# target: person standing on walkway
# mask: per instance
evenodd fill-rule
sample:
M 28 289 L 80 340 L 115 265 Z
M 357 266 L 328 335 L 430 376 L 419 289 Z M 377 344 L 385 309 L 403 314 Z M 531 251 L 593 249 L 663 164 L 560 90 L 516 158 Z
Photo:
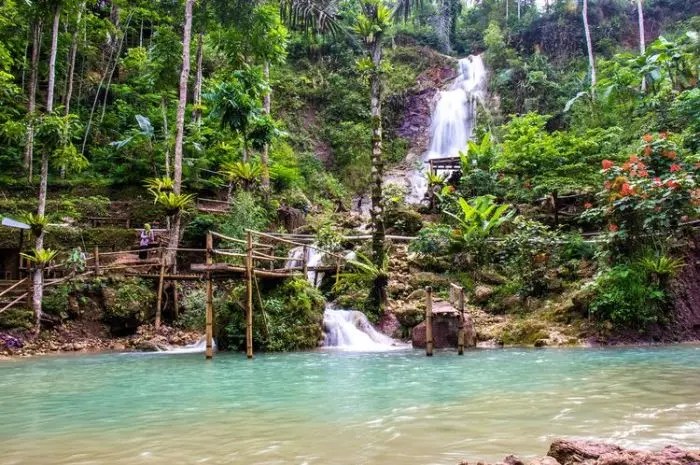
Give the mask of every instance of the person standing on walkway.
M 148 255 L 148 250 L 155 239 L 154 233 L 149 223 L 146 224 L 144 224 L 144 229 L 140 232 L 139 255 L 139 259 L 146 259 Z

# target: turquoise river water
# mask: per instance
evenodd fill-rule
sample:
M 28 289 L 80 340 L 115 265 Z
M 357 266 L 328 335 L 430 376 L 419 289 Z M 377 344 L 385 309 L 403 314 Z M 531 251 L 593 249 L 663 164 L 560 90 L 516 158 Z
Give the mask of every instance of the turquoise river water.
M 0 464 L 236 464 L 401 465 L 455 464 L 464 459 L 498 459 L 510 452 L 526 456 L 544 454 L 551 440 L 557 437 L 597 438 L 646 449 L 670 444 L 700 448 L 700 346 L 667 347 L 620 349 L 477 350 L 459 357 L 453 352 L 440 352 L 428 359 L 419 351 L 408 350 L 379 353 L 352 353 L 329 351 L 258 356 L 251 361 L 238 354 L 220 354 L 207 363 L 201 354 L 119 354 L 41 358 L 0 362 Z

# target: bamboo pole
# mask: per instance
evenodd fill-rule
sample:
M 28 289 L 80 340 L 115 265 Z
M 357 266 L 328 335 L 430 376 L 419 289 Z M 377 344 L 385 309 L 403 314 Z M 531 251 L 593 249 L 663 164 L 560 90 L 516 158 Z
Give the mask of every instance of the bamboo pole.
M 306 245 L 304 245 L 302 251 L 303 249 L 302 258 L 302 271 L 305 277 L 308 276 L 307 252 L 307 248 Z
M 95 244 L 94 249 L 94 272 L 95 276 L 99 276 L 100 272 L 100 265 L 99 250 L 99 246 Z
M 213 355 L 213 285 L 210 271 L 206 273 L 207 279 L 207 291 L 206 314 L 206 346 L 205 355 L 206 359 L 212 359 Z M 212 265 L 212 255 L 211 251 L 213 247 L 213 238 L 211 232 L 208 232 L 206 238 L 206 265 Z
M 159 277 L 156 312 L 155 321 L 155 329 L 158 330 L 161 324 L 162 304 L 162 297 L 164 284 L 165 270 L 165 255 L 163 250 L 161 247 L 160 252 L 160 266 Z
M 432 356 L 434 343 L 433 342 L 432 319 L 433 315 L 432 308 L 432 288 L 428 286 L 425 290 L 426 290 L 426 350 L 426 356 Z
M 253 357 L 253 332 L 252 330 L 253 320 L 252 316 L 253 312 L 253 276 L 254 272 L 253 269 L 252 256 L 253 252 L 252 235 L 250 231 L 247 234 L 247 246 L 246 269 L 246 288 L 247 292 L 246 309 L 246 354 L 249 359 Z
M 464 288 L 459 289 L 458 309 L 460 317 L 460 323 L 458 333 L 458 355 L 464 355 L 465 335 L 465 324 L 464 309 L 465 305 Z

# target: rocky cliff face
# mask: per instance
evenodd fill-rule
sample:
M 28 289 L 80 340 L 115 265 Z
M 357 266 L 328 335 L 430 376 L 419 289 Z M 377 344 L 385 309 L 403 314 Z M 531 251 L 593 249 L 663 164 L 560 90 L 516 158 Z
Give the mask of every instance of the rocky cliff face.
M 700 340 L 700 236 L 696 236 L 695 240 L 691 242 L 685 257 L 685 265 L 671 286 L 673 301 L 671 335 L 676 340 Z

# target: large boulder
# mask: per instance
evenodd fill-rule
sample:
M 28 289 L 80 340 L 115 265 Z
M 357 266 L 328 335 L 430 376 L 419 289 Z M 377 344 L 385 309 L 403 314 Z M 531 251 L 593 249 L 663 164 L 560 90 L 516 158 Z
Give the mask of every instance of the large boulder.
M 591 441 L 579 440 L 567 440 L 561 439 L 553 442 L 547 455 L 554 458 L 562 465 L 695 465 L 700 464 L 700 453 L 687 451 L 674 446 L 668 446 L 659 451 L 647 451 L 627 450 L 615 445 Z

